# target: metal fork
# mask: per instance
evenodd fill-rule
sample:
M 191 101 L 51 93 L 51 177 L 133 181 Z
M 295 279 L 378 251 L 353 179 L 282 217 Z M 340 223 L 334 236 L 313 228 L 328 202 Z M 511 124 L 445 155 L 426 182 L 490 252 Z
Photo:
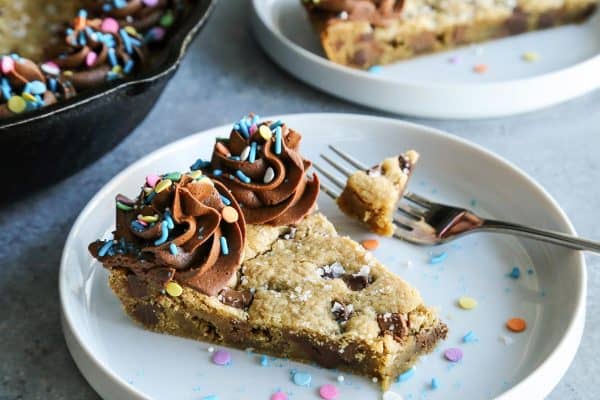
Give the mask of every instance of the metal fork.
M 394 237 L 419 245 L 440 245 L 474 232 L 489 232 L 509 234 L 535 239 L 578 250 L 584 250 L 600 252 L 600 243 L 553 231 L 530 227 L 518 224 L 482 218 L 468 209 L 437 203 L 411 192 L 406 192 L 398 205 L 397 212 L 394 217 L 394 222 L 396 227 Z M 345 183 L 324 168 L 315 163 L 314 167 L 336 187 L 330 186 L 321 180 L 321 189 L 334 200 L 339 196 L 339 190 L 343 189 Z M 368 167 L 352 156 L 330 145 L 329 148 L 343 160 L 354 168 L 367 171 Z M 347 178 L 354 172 L 326 155 L 321 154 L 322 159 Z

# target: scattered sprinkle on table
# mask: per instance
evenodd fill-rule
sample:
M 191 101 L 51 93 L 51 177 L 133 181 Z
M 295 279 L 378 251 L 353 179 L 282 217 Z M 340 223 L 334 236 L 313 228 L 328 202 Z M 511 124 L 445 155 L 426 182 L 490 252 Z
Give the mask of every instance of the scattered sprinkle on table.
M 524 319 L 520 318 L 511 318 L 506 322 L 506 326 L 509 330 L 513 332 L 518 333 L 525 331 L 527 327 L 526 321 Z
M 445 252 L 442 252 L 438 254 L 432 254 L 429 260 L 429 264 L 436 265 L 434 264 L 439 264 L 446 260 L 448 256 L 449 255 Z
M 506 335 L 501 335 L 500 334 L 499 339 L 504 345 L 510 345 L 514 343 L 514 339 Z
M 466 296 L 464 296 L 459 298 L 458 303 L 460 307 L 461 308 L 465 310 L 471 310 L 477 307 L 478 303 L 476 299 Z
M 430 385 L 432 390 L 435 390 L 439 388 L 439 382 L 436 378 L 432 378 Z
M 222 366 L 230 364 L 231 360 L 231 354 L 229 351 L 225 350 L 219 350 L 213 353 L 212 360 L 214 364 Z
M 331 384 L 326 384 L 322 386 L 321 386 L 319 390 L 320 397 L 326 400 L 333 400 L 337 398 L 338 396 L 338 391 L 337 387 Z
M 406 371 L 399 375 L 397 379 L 397 382 L 404 382 L 408 380 L 415 375 L 416 367 L 413 366 Z
M 489 70 L 489 66 L 486 64 L 476 64 L 473 68 L 473 72 L 480 74 L 484 74 L 488 72 Z
M 288 396 L 283 392 L 279 391 L 271 395 L 270 400 L 288 400 Z
M 457 56 L 451 56 L 448 60 L 449 63 L 452 64 L 458 64 L 460 60 L 461 59 Z
M 519 268 L 515 266 L 516 267 L 513 267 L 509 275 L 511 278 L 515 279 L 519 279 L 521 275 L 521 272 Z
M 538 61 L 540 57 L 538 53 L 531 51 L 523 53 L 521 57 L 523 61 L 528 62 L 534 62 Z
M 474 331 L 469 331 L 468 333 L 463 336 L 462 341 L 465 343 L 473 343 L 479 341 L 473 332 Z
M 218 396 L 216 395 L 207 395 L 209 396 L 205 396 L 201 399 L 204 400 L 219 400 Z
M 341 383 L 344 382 L 345 379 L 343 375 L 339 375 L 337 378 L 337 381 Z
M 167 284 L 165 289 L 168 294 L 173 297 L 178 297 L 182 295 L 183 289 L 177 282 L 172 281 Z
M 529 268 L 527 272 L 529 275 L 533 275 L 534 274 L 534 270 L 531 268 Z
M 207 349 L 207 350 L 209 353 L 213 353 L 215 351 L 214 346 L 213 348 L 212 346 Z
M 382 72 L 383 68 L 379 65 L 373 65 L 375 66 L 371 66 L 368 70 L 368 72 L 376 74 Z
M 404 398 L 399 394 L 392 391 L 387 391 L 383 394 L 382 399 L 385 400 L 404 400 Z
M 299 386 L 303 386 L 307 387 L 310 386 L 312 380 L 312 376 L 308 373 L 302 372 L 293 372 L 292 379 L 294 383 L 295 384 Z
M 463 358 L 463 354 L 461 349 L 457 348 L 449 348 L 444 352 L 444 356 L 448 361 L 453 362 L 458 362 Z
M 268 366 L 269 360 L 268 362 L 268 357 L 266 355 L 262 355 L 260 358 L 260 362 L 261 366 L 265 367 Z
M 361 244 L 365 249 L 370 250 L 374 250 L 378 248 L 379 246 L 379 241 L 376 239 L 368 239 L 361 241 Z

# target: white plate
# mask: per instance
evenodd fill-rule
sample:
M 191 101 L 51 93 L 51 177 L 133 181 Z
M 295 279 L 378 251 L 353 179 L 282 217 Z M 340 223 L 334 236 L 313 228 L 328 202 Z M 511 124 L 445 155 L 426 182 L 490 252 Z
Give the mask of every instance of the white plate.
M 585 311 L 586 275 L 583 255 L 573 251 L 509 237 L 480 234 L 441 248 L 417 247 L 390 239 L 383 239 L 375 255 L 393 270 L 420 289 L 428 304 L 440 307 L 441 316 L 449 324 L 450 334 L 438 351 L 418 362 L 416 374 L 408 381 L 393 385 L 393 389 L 407 400 L 456 398 L 481 399 L 499 396 L 508 399 L 538 399 L 547 394 L 559 380 L 571 362 L 581 338 Z M 60 292 L 65 336 L 74 359 L 92 386 L 106 399 L 200 399 L 209 394 L 217 394 L 220 400 L 265 399 L 277 388 L 292 392 L 292 400 L 317 399 L 316 389 L 324 383 L 338 384 L 342 400 L 378 399 L 380 395 L 377 386 L 366 379 L 346 374 L 344 384 L 336 383 L 337 373 L 301 364 L 272 360 L 266 368 L 260 366 L 257 355 L 233 350 L 233 364 L 228 368 L 212 365 L 206 344 L 145 331 L 128 319 L 107 284 L 107 272 L 87 254 L 87 244 L 100 237 L 108 237 L 113 226 L 115 193 L 135 195 L 146 174 L 187 168 L 198 157 L 208 158 L 215 138 L 229 134 L 229 125 L 191 136 L 160 149 L 132 165 L 107 184 L 87 205 L 74 225 L 65 246 L 60 273 Z M 423 155 L 411 185 L 411 190 L 452 203 L 468 205 L 474 200 L 476 210 L 484 214 L 573 233 L 573 229 L 564 213 L 543 189 L 512 165 L 479 147 L 434 129 L 395 120 L 344 114 L 306 114 L 280 117 L 305 135 L 302 146 L 306 156 L 315 160 L 328 143 L 333 143 L 370 163 L 408 148 L 418 149 Z M 358 239 L 369 237 L 359 225 L 341 214 L 331 200 L 322 194 L 318 201 L 321 209 L 342 232 Z M 292 368 L 311 372 L 314 385 L 310 388 L 296 387 L 288 377 Z M 513 334 L 504 329 L 504 322 L 513 315 L 525 318 L 530 325 L 525 333 Z M 459 346 L 465 353 L 464 359 L 456 365 L 444 361 L 441 350 Z M 479 305 L 474 311 L 463 311 L 456 306 L 457 299 L 465 294 L 479 300 Z M 447 260 L 437 265 L 427 264 L 432 253 L 447 252 Z M 517 281 L 506 276 L 513 266 L 520 266 L 524 274 Z M 478 343 L 464 344 L 461 339 L 471 329 L 479 339 Z M 434 392 L 427 387 L 434 376 L 442 386 Z M 514 342 L 507 346 L 498 339 L 502 334 Z
M 531 111 L 571 99 L 600 87 L 600 13 L 596 13 L 593 19 L 582 25 L 573 25 L 517 36 L 385 66 L 378 75 L 334 64 L 325 58 L 319 42 L 300 0 L 252 0 L 252 24 L 255 35 L 262 47 L 276 63 L 303 81 L 321 90 L 353 102 L 389 112 L 435 118 L 478 118 L 503 116 Z M 538 53 L 541 57 L 539 61 L 531 63 L 521 60 L 522 53 L 531 51 Z M 487 74 L 475 74 L 472 69 L 477 63 L 485 63 L 491 68 Z M 449 62 L 450 57 L 457 57 L 460 61 L 457 65 Z

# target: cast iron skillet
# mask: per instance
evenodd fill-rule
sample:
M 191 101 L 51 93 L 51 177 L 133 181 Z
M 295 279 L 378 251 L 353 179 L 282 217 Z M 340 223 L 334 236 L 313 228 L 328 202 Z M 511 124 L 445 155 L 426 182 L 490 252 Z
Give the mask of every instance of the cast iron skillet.
M 113 148 L 131 132 L 147 115 L 160 96 L 166 84 L 175 73 L 193 38 L 200 32 L 214 8 L 217 0 L 198 0 L 192 2 L 190 11 L 178 24 L 163 44 L 152 52 L 152 65 L 144 72 L 120 81 L 110 82 L 65 101 L 9 119 L 0 120 L 0 171 L 2 175 L 4 195 L 0 204 L 13 201 L 17 197 L 48 185 L 79 170 Z

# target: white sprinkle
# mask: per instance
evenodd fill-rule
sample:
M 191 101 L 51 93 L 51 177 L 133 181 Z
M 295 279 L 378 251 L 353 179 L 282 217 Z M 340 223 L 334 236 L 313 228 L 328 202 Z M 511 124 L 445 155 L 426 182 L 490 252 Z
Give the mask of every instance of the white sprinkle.
M 372 380 L 372 382 L 377 383 L 378 382 L 378 378 L 377 377 L 373 377 Z
M 337 378 L 337 381 L 341 383 L 344 382 L 345 379 L 343 375 L 339 375 Z
M 411 268 L 413 265 L 412 261 L 410 260 L 406 260 L 401 263 L 401 265 L 407 268 Z
M 240 159 L 241 161 L 245 161 L 248 159 L 250 152 L 250 146 L 246 146 L 242 151 L 240 154 Z
M 265 173 L 263 180 L 264 183 L 267 184 L 271 182 L 274 179 L 275 175 L 274 171 L 272 167 L 268 167 Z
M 349 16 L 348 13 L 349 12 L 344 11 L 340 12 L 339 17 L 339 18 L 343 20 L 347 20 Z
M 213 353 L 215 351 L 214 347 L 210 346 L 212 347 L 210 347 L 207 349 L 209 353 Z
M 403 400 L 403 397 L 399 394 L 392 391 L 388 391 L 384 393 L 382 399 L 385 400 Z
M 361 267 L 358 273 L 354 274 L 353 275 L 353 276 L 358 277 L 362 276 L 368 278 L 370 273 L 370 267 L 371 266 L 365 265 Z
M 500 341 L 503 342 L 504 345 L 510 345 L 514 343 L 514 339 L 511 338 L 511 337 L 504 335 L 500 335 L 499 338 Z

